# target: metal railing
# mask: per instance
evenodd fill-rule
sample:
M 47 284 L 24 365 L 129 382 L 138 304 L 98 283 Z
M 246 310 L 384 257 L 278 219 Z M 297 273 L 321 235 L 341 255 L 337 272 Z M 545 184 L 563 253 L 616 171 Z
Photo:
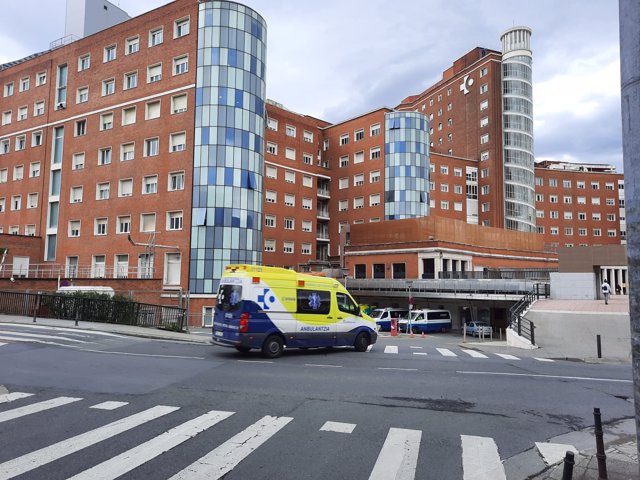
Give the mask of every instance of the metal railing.
M 72 266 L 56 264 L 44 263 L 40 264 L 19 265 L 5 264 L 0 270 L 0 278 L 22 278 L 43 279 L 66 278 L 83 279 L 98 278 L 135 279 L 153 279 L 155 271 L 153 267 L 119 266 L 110 267 L 102 266 Z
M 526 294 L 534 289 L 534 283 L 526 280 L 492 280 L 458 279 L 411 280 L 405 279 L 388 280 L 384 279 L 358 279 L 346 278 L 344 282 L 349 291 L 353 293 L 391 293 L 395 292 L 414 295 L 423 293 L 428 294 L 467 294 L 520 296 Z
M 532 290 L 525 295 L 509 309 L 509 326 L 512 330 L 516 331 L 518 335 L 523 337 L 530 341 L 532 345 L 535 345 L 535 324 L 524 316 L 524 314 L 536 300 L 542 297 L 549 298 L 550 288 L 549 284 L 543 284 L 537 283 Z
M 50 318 L 103 323 L 111 323 L 145 327 L 163 328 L 181 331 L 185 329 L 186 310 L 178 307 L 141 303 L 123 299 L 111 299 L 95 298 L 83 295 L 66 295 L 42 293 L 28 293 L 0 291 L 0 314 L 30 316 L 44 318 Z

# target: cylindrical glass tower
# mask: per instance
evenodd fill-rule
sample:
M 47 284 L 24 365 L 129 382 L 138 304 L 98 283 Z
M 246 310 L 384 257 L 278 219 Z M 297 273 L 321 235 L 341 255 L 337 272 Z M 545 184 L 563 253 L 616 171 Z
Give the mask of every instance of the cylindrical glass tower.
M 194 160 L 192 220 L 189 278 L 189 291 L 196 294 L 214 294 L 225 266 L 230 263 L 261 264 L 262 241 L 263 145 L 265 123 L 266 23 L 260 15 L 244 5 L 226 1 L 204 1 L 199 4 Z
M 533 132 L 532 91 L 532 73 L 531 30 L 526 27 L 514 27 L 503 33 L 501 37 L 502 44 L 503 134 L 505 229 L 531 232 L 536 231 Z
M 422 217 L 429 215 L 429 126 L 428 117 L 422 113 L 401 111 L 385 113 L 385 220 L 389 220 Z

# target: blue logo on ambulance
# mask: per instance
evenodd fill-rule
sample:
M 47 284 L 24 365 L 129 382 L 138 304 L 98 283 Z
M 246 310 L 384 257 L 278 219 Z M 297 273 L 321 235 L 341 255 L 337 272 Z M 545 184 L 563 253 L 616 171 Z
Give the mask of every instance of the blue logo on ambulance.
M 258 294 L 257 298 L 257 302 L 261 304 L 263 310 L 268 310 L 269 308 L 269 304 L 273 304 L 275 301 L 275 297 L 273 294 L 269 294 L 270 290 L 269 288 L 264 288 L 262 294 Z

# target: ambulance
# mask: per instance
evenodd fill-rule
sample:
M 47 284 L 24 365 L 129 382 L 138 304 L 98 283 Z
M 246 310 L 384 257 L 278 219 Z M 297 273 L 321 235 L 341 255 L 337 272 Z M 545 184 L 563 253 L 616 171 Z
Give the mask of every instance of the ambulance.
M 299 348 L 353 346 L 356 351 L 363 352 L 377 340 L 376 323 L 362 311 L 342 284 L 332 278 L 300 273 L 283 268 L 249 265 L 228 265 L 220 281 L 215 309 L 211 344 L 232 347 L 241 352 L 247 352 L 252 349 L 260 350 L 265 357 L 272 358 L 279 357 L 285 348 Z

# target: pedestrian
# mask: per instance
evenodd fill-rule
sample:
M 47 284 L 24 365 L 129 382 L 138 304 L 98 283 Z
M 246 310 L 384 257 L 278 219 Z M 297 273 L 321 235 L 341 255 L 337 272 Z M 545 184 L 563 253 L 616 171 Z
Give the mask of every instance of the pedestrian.
M 608 302 L 611 292 L 611 288 L 607 280 L 608 279 L 604 279 L 602 284 L 601 286 L 601 290 L 605 300 L 605 304 L 608 304 Z
M 616 294 L 616 295 L 620 295 L 621 293 L 621 288 L 620 284 L 616 284 L 615 290 Z

